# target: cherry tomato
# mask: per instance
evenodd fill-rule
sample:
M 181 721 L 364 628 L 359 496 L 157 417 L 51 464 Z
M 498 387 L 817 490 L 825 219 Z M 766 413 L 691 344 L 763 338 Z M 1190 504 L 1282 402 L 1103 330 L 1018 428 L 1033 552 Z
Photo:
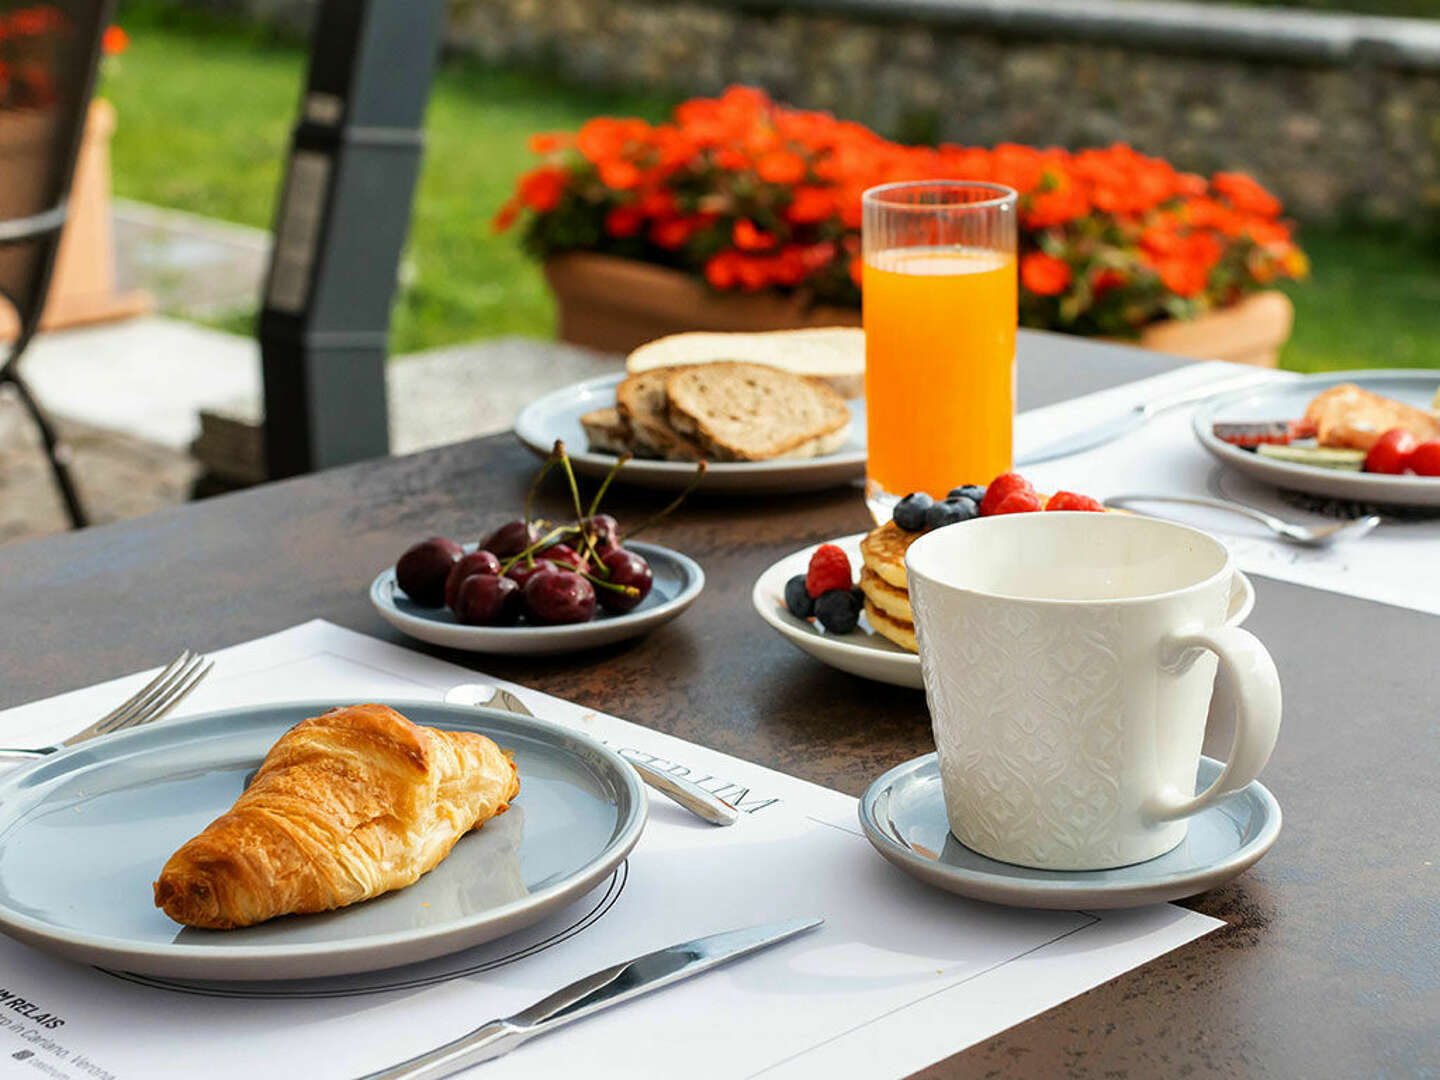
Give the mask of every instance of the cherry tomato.
M 1410 453 L 1416 448 L 1417 440 L 1409 431 L 1403 428 L 1392 428 L 1384 433 L 1368 452 L 1364 464 L 1365 471 L 1374 473 L 1399 474 L 1406 470 Z
M 1422 476 L 1440 477 L 1440 440 L 1432 440 L 1420 444 L 1408 455 L 1407 464 L 1410 470 Z

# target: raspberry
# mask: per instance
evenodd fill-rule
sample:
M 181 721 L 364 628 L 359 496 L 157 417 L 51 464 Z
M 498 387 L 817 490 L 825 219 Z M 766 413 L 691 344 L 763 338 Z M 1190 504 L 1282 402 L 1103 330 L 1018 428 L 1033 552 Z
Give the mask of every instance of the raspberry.
M 1060 491 L 1052 495 L 1044 509 L 1048 511 L 1079 511 L 1102 512 L 1105 508 L 1101 503 L 1091 497 L 1067 491 Z
M 844 552 L 834 544 L 824 544 L 812 555 L 805 580 L 806 591 L 813 600 L 831 590 L 842 589 L 848 593 L 852 584 L 850 564 Z
M 1013 492 L 1022 491 L 1034 492 L 1030 482 L 1018 473 L 1006 473 L 997 477 L 988 485 L 980 506 L 981 517 L 995 513 L 1002 502 Z
M 991 513 L 995 515 L 1040 511 L 1044 509 L 1044 504 L 1038 495 L 1032 490 L 1012 490 Z

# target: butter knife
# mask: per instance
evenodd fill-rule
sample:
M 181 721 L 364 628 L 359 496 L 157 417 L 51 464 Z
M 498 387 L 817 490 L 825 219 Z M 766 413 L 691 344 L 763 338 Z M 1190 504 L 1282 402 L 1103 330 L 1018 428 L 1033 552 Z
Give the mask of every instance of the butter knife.
M 533 1038 L 580 1019 L 788 939 L 824 923 L 817 917 L 762 925 L 710 935 L 662 949 L 588 975 L 510 1017 L 493 1020 L 446 1044 L 393 1066 L 364 1075 L 358 1080 L 438 1080 L 468 1067 L 500 1057 Z
M 738 809 L 711 792 L 686 779 L 667 772 L 634 758 L 624 757 L 625 762 L 632 766 L 646 784 L 662 793 L 706 822 L 718 826 L 734 825 L 739 817 Z M 461 683 L 447 691 L 444 698 L 447 703 L 485 707 L 529 717 L 534 715 L 515 695 L 504 690 L 476 683 Z
M 1258 376 L 1249 374 L 1217 383 L 1208 383 L 1151 399 L 1096 425 L 1053 441 L 1038 448 L 1016 456 L 1015 464 L 1017 468 L 1076 454 L 1111 442 L 1137 429 L 1159 413 L 1222 393 L 1268 382 L 1274 376 Z

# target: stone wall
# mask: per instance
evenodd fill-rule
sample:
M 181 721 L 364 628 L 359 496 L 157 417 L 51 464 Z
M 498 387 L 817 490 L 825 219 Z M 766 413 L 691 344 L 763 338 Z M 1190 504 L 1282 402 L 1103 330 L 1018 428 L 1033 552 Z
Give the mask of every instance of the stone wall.
M 756 85 L 795 105 L 827 109 L 905 141 L 950 141 L 981 145 L 1005 141 L 1077 147 L 1123 141 L 1196 172 L 1235 167 L 1250 171 L 1282 197 L 1290 213 L 1312 219 L 1346 214 L 1411 219 L 1440 212 L 1440 21 L 1311 14 L 1277 9 L 1111 0 L 749 0 L 452 0 L 446 44 L 496 63 L 537 64 L 586 85 L 644 87 L 688 94 L 711 94 L 734 82 Z M 239 0 L 252 8 L 312 7 L 314 0 Z

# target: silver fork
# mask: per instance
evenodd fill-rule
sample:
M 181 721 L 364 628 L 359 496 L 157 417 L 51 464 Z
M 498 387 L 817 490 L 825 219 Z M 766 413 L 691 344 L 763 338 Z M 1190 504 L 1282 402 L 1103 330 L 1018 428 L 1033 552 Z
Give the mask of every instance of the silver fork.
M 1378 515 L 1369 515 L 1347 522 L 1311 527 L 1291 523 L 1259 510 L 1236 502 L 1197 496 L 1175 496 L 1155 494 L 1135 494 L 1109 497 L 1104 502 L 1107 507 L 1138 509 L 1135 504 L 1152 503 L 1166 503 L 1201 506 L 1226 511 L 1244 516 L 1265 525 L 1282 538 L 1302 546 L 1323 547 L 1346 540 L 1356 540 L 1368 534 L 1382 522 Z
M 186 649 L 153 679 L 119 706 L 86 728 L 57 745 L 38 748 L 0 748 L 0 757 L 32 759 L 43 757 L 95 737 L 150 723 L 166 715 L 187 696 L 215 665 L 203 655 Z

